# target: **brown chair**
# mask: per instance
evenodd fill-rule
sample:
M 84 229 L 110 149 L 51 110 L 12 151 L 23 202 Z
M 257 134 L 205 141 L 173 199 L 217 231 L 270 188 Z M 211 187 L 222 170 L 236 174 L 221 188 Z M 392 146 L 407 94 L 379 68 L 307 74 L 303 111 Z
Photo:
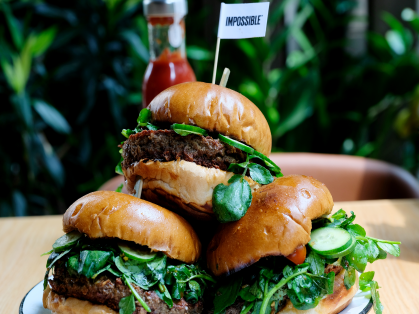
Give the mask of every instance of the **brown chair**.
M 348 201 L 361 200 L 384 199 L 419 198 L 419 185 L 417 180 L 409 173 L 400 167 L 381 161 L 359 157 L 343 155 L 317 154 L 310 153 L 272 153 L 270 157 L 282 170 L 284 175 L 291 174 L 302 174 L 311 176 L 326 184 L 332 194 L 334 201 Z M 123 181 L 123 176 L 117 176 L 108 181 L 98 189 L 100 190 L 115 190 Z M 123 192 L 128 193 L 124 187 Z
M 419 198 L 419 183 L 412 175 L 405 170 L 397 166 L 382 161 L 354 156 L 306 153 L 272 153 L 270 157 L 282 170 L 284 175 L 291 174 L 302 174 L 311 176 L 326 184 L 332 194 L 334 201 L 350 201 L 361 200 L 384 199 Z

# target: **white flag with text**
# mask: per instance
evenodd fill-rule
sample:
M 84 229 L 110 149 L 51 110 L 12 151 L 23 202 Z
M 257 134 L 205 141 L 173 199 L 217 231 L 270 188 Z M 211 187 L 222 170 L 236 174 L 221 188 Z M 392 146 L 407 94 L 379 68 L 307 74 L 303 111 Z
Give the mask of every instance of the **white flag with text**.
M 269 9 L 269 2 L 263 2 L 259 3 L 231 4 L 221 3 L 218 33 L 218 37 L 222 39 L 234 39 L 258 37 L 264 37 L 266 33 L 266 29 Z

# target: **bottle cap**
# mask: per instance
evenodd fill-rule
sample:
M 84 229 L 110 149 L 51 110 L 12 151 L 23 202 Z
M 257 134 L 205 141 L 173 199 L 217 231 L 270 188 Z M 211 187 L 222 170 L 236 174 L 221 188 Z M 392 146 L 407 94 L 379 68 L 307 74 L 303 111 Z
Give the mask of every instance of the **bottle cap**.
M 143 7 L 144 15 L 149 16 L 171 16 L 175 15 L 183 17 L 187 14 L 187 0 L 143 0 Z

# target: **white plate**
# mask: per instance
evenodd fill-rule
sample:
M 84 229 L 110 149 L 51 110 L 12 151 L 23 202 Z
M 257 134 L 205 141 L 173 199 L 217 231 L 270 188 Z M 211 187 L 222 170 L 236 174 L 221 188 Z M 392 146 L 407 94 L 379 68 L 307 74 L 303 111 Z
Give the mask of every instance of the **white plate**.
M 43 307 L 42 301 L 43 289 L 43 281 L 41 281 L 26 294 L 21 303 L 19 309 L 19 314 L 51 314 L 51 311 L 47 310 Z M 371 298 L 369 293 L 362 293 L 359 290 L 347 308 L 340 312 L 340 314 L 365 314 L 369 312 L 372 306 Z

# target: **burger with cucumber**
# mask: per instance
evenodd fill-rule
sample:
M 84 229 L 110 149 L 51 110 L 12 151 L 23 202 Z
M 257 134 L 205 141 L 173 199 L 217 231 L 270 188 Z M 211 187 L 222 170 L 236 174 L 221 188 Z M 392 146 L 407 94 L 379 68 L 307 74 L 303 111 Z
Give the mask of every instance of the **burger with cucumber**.
M 385 259 L 388 253 L 396 256 L 400 255 L 399 242 L 378 239 L 367 236 L 363 227 L 354 223 L 355 217 L 353 212 L 349 215 L 341 209 L 332 215 L 333 202 L 332 197 L 325 185 L 310 177 L 294 175 L 274 179 L 275 181 L 258 189 L 253 195 L 252 203 L 245 216 L 238 221 L 223 224 L 208 246 L 207 253 L 207 264 L 214 275 L 219 276 L 212 309 L 214 314 L 224 313 L 235 314 L 306 313 L 329 314 L 341 312 L 350 302 L 359 288 L 371 294 L 375 313 L 380 314 L 383 309 L 373 271 L 364 272 L 368 262 L 372 263 L 379 259 Z
M 170 314 L 189 313 L 198 314 L 203 311 L 203 299 L 204 291 L 215 282 L 197 263 L 201 250 L 200 242 L 191 226 L 181 217 L 159 206 L 129 195 L 115 192 L 102 191 L 88 194 L 71 205 L 64 215 L 63 222 L 64 235 L 55 241 L 49 254 L 45 276 L 43 300 L 44 307 L 58 314 L 83 314 L 92 313 L 113 314 L 118 313 L 127 314 L 148 312 Z M 49 273 L 53 269 L 53 277 L 49 279 Z
M 123 129 L 122 134 L 128 138 L 121 145 L 121 162 L 117 167 L 117 172 L 124 174 L 129 192 L 138 194 L 140 189 L 142 198 L 175 210 L 181 209 L 183 213 L 204 220 L 216 217 L 220 222 L 236 221 L 244 215 L 251 203 L 252 193 L 262 185 L 272 182 L 275 176 L 282 176 L 280 168 L 268 158 L 271 150 L 271 134 L 267 121 L 259 109 L 248 99 L 235 91 L 217 85 L 200 82 L 192 82 L 173 86 L 160 93 L 150 104 L 147 109 L 141 111 L 137 121 L 138 125 L 135 129 Z

